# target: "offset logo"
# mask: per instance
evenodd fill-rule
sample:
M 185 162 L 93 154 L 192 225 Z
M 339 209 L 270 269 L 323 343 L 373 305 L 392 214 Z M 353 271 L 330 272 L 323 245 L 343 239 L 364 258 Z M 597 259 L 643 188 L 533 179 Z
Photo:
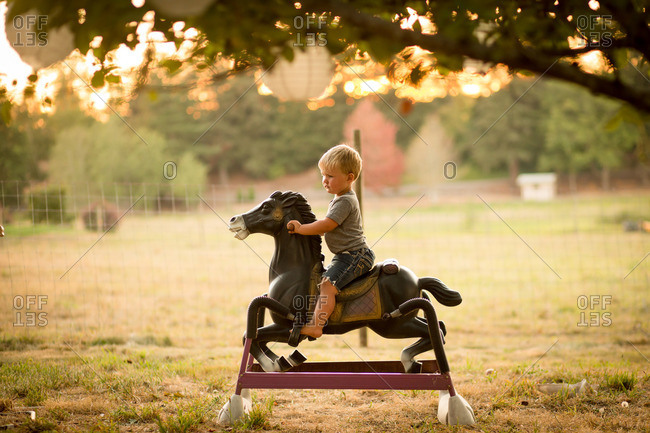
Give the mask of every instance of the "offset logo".
M 298 32 L 296 34 L 296 40 L 293 45 L 295 47 L 302 47 L 327 46 L 327 38 L 326 40 L 327 33 L 321 31 L 326 24 L 326 20 L 323 16 L 316 17 L 307 15 L 309 16 L 296 16 L 293 21 L 293 26 L 295 30 L 301 31 L 305 29 L 306 33 Z
M 606 311 L 612 302 L 612 295 L 582 295 L 577 298 L 577 305 L 580 312 L 580 319 L 576 326 L 583 327 L 597 327 L 601 326 L 608 327 L 612 325 L 611 311 Z
M 15 327 L 43 327 L 48 324 L 47 313 L 44 309 L 44 307 L 47 303 L 48 299 L 47 295 L 16 295 L 13 300 L 13 307 L 15 311 L 15 319 L 13 325 Z
M 605 48 L 611 47 L 613 43 L 613 33 L 611 30 L 612 16 L 608 15 L 604 15 L 600 16 L 596 15 L 582 15 L 577 17 L 576 22 L 578 30 L 584 38 L 588 40 L 591 46 L 599 46 Z
M 43 31 L 43 30 L 47 24 L 47 15 L 16 15 L 12 22 L 13 27 L 16 31 L 14 41 L 10 41 L 13 47 L 42 47 L 47 45 L 47 33 Z
M 306 323 L 312 321 L 314 317 L 313 311 L 318 301 L 319 296 L 307 295 L 309 296 L 295 296 L 292 303 L 293 308 L 298 311 L 297 316 L 299 322 Z M 303 317 L 302 311 L 305 309 L 306 313 Z M 326 301 L 327 297 L 325 295 L 322 301 Z

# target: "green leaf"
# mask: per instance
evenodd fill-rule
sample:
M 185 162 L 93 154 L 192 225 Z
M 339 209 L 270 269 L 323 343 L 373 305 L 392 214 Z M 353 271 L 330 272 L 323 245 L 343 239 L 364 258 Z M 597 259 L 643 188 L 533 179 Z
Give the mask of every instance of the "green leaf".
M 415 20 L 415 21 L 412 26 L 414 31 L 417 33 L 422 33 L 422 28 L 420 23 L 419 20 Z
M 417 86 L 419 85 L 422 80 L 429 73 L 422 67 L 422 63 L 420 62 L 411 70 L 409 78 L 411 82 L 412 83 Z
M 623 104 L 619 110 L 621 115 L 622 119 L 629 123 L 633 124 L 641 128 L 644 124 L 644 120 L 640 113 L 635 108 L 628 104 Z
M 172 75 L 178 71 L 182 65 L 182 62 L 178 60 L 172 59 L 167 59 L 161 62 L 160 61 L 160 66 L 166 68 L 169 74 Z
M 453 71 L 458 71 L 462 70 L 463 64 L 463 60 L 462 56 L 450 55 L 437 54 L 436 57 L 437 60 L 436 67 L 438 69 L 444 74 Z
M 11 121 L 11 109 L 12 105 L 10 101 L 5 101 L 0 107 L 0 116 L 4 122 L 5 124 L 9 124 Z
M 292 47 L 290 46 L 286 46 L 283 48 L 282 55 L 283 57 L 290 62 L 292 62 L 294 58 L 294 51 Z
M 24 97 L 29 99 L 30 98 L 34 96 L 35 90 L 34 86 L 30 86 L 32 85 L 25 87 L 24 92 L 23 90 Z
M 384 39 L 375 37 L 368 41 L 369 47 L 373 58 L 378 62 L 383 64 L 387 64 L 394 56 L 398 51 L 394 49 L 395 47 Z
M 617 49 L 610 53 L 609 57 L 614 62 L 614 67 L 618 69 L 622 69 L 623 67 L 627 66 L 628 62 L 628 49 Z
M 526 70 L 519 70 L 516 72 L 523 76 L 528 77 L 534 77 L 536 74 L 530 71 Z
M 603 127 L 605 131 L 610 132 L 611 132 L 619 128 L 623 120 L 623 115 L 622 108 L 620 108 L 606 123 Z
M 420 1 L 407 1 L 404 6 L 409 7 L 415 10 L 419 15 L 423 15 L 426 12 L 427 8 L 426 2 Z
M 91 83 L 92 87 L 96 88 L 100 88 L 104 86 L 104 78 L 105 80 L 104 72 L 103 70 L 100 70 L 96 71 L 91 80 Z
M 106 81 L 113 84 L 119 84 L 121 81 L 121 77 L 117 75 L 110 74 L 105 76 Z

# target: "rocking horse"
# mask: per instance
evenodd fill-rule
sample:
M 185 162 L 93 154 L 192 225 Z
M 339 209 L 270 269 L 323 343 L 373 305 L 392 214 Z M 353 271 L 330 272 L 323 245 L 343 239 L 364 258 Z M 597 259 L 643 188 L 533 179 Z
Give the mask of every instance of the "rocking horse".
M 419 278 L 408 268 L 399 266 L 394 260 L 379 263 L 368 273 L 354 280 L 337 295 L 335 309 L 323 330 L 324 334 L 341 334 L 366 326 L 384 338 L 419 338 L 416 342 L 403 349 L 400 363 L 396 361 L 344 363 L 304 363 L 306 359 L 297 349 L 289 357 L 279 356 L 268 347 L 268 342 L 280 342 L 296 346 L 307 337 L 299 333 L 314 307 L 323 268 L 320 236 L 306 236 L 290 234 L 286 227 L 289 220 L 297 220 L 305 224 L 317 220 L 306 200 L 300 193 L 276 191 L 259 205 L 246 213 L 230 218 L 229 228 L 240 241 L 252 233 L 265 233 L 275 239 L 275 251 L 270 264 L 268 294 L 256 298 L 249 304 L 243 356 L 235 393 L 219 413 L 219 423 L 231 424 L 242 417 L 251 407 L 249 388 L 367 389 L 440 389 L 438 419 L 445 424 L 473 424 L 475 420 L 472 407 L 454 390 L 443 345 L 446 329 L 444 323 L 438 320 L 430 297 L 447 306 L 456 306 L 462 302 L 461 296 L 436 278 L 428 277 Z M 437 357 L 435 361 L 416 361 L 415 356 L 432 349 Z M 263 326 L 266 309 L 270 310 L 271 324 Z M 417 317 L 418 310 L 423 310 L 425 318 Z

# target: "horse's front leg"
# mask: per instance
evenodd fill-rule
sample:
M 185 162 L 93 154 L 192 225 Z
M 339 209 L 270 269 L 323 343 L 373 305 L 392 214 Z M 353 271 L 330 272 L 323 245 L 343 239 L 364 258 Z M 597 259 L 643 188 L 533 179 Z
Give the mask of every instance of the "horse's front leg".
M 300 363 L 304 362 L 305 358 L 297 350 L 287 359 L 276 354 L 272 350 L 267 347 L 267 342 L 274 342 L 287 343 L 289 338 L 291 328 L 285 325 L 274 323 L 258 329 L 257 338 L 253 339 L 251 346 L 251 353 L 255 359 L 265 372 L 274 372 L 285 371 Z

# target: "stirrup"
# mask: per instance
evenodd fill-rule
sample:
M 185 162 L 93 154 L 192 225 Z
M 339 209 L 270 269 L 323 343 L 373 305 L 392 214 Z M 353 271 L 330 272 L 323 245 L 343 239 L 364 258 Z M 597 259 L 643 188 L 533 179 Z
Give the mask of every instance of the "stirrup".
M 299 345 L 301 337 L 301 333 L 300 333 L 304 325 L 302 323 L 294 322 L 293 327 L 290 333 L 289 339 L 288 340 L 288 344 L 293 347 L 297 347 Z

